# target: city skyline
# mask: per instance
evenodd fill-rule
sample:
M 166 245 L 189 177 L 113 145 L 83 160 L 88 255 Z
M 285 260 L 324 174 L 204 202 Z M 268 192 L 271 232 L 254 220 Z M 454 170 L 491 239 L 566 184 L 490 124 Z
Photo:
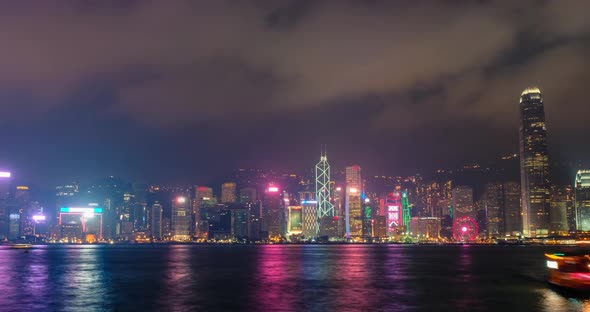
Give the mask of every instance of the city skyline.
M 315 153 L 298 153 L 298 149 L 314 150 L 321 144 L 328 144 L 333 168 L 338 168 L 357 163 L 367 172 L 405 175 L 458 165 L 473 160 L 486 163 L 499 155 L 518 152 L 518 113 L 517 96 L 525 86 L 540 86 L 546 103 L 550 159 L 556 163 L 586 161 L 590 158 L 590 147 L 582 143 L 590 129 L 584 117 L 590 113 L 586 95 L 589 29 L 583 0 L 562 3 L 540 1 L 456 3 L 450 6 L 439 2 L 405 3 L 372 2 L 274 1 L 206 2 L 174 1 L 167 3 L 147 2 L 52 5 L 21 1 L 7 6 L 1 13 L 5 28 L 15 30 L 2 38 L 6 48 L 0 54 L 0 62 L 5 70 L 0 75 L 0 102 L 3 108 L 0 129 L 0 165 L 26 179 L 42 183 L 114 175 L 145 181 L 189 182 L 196 178 L 212 178 L 229 168 L 306 169 L 315 159 Z

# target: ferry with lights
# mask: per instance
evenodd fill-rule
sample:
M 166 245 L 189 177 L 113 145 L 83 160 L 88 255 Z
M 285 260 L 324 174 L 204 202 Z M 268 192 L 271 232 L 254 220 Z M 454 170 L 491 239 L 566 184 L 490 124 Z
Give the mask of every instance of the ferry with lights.
M 580 250 L 576 251 L 559 253 L 545 254 L 548 272 L 548 282 L 553 285 L 564 288 L 574 290 L 579 290 L 590 291 L 590 250 Z

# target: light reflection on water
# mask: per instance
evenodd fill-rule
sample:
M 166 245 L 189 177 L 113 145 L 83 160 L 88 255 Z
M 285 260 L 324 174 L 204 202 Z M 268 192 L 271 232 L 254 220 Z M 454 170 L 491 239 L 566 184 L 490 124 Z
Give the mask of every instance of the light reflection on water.
M 542 255 L 548 249 L 540 247 L 460 246 L 436 247 L 432 246 L 348 245 L 183 246 L 53 246 L 37 247 L 24 254 L 23 250 L 0 249 L 0 311 L 133 311 L 137 310 L 158 311 L 379 311 L 500 310 L 541 311 L 590 311 L 590 299 L 572 296 L 548 287 L 544 280 L 545 269 Z

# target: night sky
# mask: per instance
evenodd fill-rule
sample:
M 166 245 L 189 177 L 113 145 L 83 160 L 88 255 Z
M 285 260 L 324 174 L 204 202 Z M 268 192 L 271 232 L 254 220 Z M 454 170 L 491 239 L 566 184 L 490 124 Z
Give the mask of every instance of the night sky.
M 552 161 L 587 161 L 590 157 L 590 96 L 590 3 L 586 1 L 246 1 L 18 1 L 0 4 L 0 167 L 11 169 L 18 178 L 43 183 L 58 183 L 114 175 L 145 182 L 202 183 L 239 166 L 298 171 L 312 167 L 319 157 L 320 144 L 328 144 L 329 159 L 335 167 L 357 163 L 367 172 L 402 175 L 459 165 L 470 160 L 485 162 L 518 150 L 518 98 L 525 87 L 536 84 L 543 91 Z

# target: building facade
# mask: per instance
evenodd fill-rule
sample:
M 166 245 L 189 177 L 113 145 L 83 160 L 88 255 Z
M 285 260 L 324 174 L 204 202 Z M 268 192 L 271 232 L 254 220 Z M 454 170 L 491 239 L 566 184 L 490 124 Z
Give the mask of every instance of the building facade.
M 575 204 L 576 218 L 577 230 L 584 231 L 590 231 L 590 170 L 579 170 L 576 175 L 575 182 Z
M 520 128 L 519 132 L 520 150 L 521 191 L 523 234 L 528 237 L 542 236 L 548 234 L 550 226 L 550 199 L 549 166 L 547 140 L 547 133 L 543 100 L 541 92 L 538 88 L 531 87 L 524 90 L 521 95 L 520 102 Z

